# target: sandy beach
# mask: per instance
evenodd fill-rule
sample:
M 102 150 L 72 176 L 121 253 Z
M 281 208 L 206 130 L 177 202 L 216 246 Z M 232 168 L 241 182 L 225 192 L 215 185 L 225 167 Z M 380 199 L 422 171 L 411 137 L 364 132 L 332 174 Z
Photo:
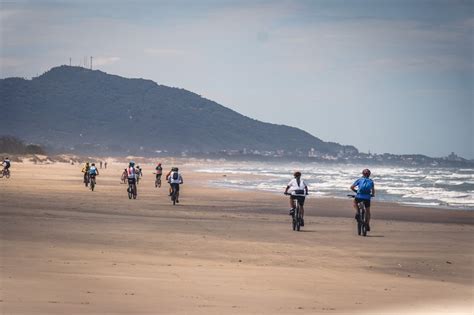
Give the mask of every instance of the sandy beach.
M 286 196 L 269 193 L 221 189 L 208 184 L 217 174 L 194 173 L 192 167 L 181 168 L 184 179 L 180 205 L 173 206 L 167 196 L 167 187 L 154 188 L 153 165 L 143 165 L 144 177 L 138 188 L 138 200 L 129 200 L 126 193 L 126 185 L 120 184 L 120 175 L 125 165 L 111 164 L 108 169 L 100 169 L 96 190 L 92 192 L 83 186 L 79 165 L 60 164 L 40 165 L 17 163 L 12 166 L 12 178 L 0 180 L 1 281 L 0 290 L 0 310 L 2 314 L 474 314 L 473 265 L 474 212 L 410 207 L 373 201 L 372 233 L 366 238 L 357 236 L 350 200 L 308 198 L 306 205 L 306 225 L 300 233 L 291 230 Z

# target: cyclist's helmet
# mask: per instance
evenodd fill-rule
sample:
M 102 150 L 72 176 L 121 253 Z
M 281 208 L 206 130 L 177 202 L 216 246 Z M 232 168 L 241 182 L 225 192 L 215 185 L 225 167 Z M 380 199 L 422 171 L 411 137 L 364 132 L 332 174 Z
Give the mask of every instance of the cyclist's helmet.
M 89 162 L 86 162 L 86 165 L 89 165 Z
M 91 166 L 95 166 L 95 163 L 92 163 Z
M 134 167 L 135 163 L 134 161 L 130 161 L 129 164 L 130 167 Z
M 372 172 L 368 169 L 364 169 L 362 172 L 362 175 L 365 177 L 370 177 L 371 173 Z
M 298 171 L 294 173 L 294 177 L 297 178 L 297 177 L 301 177 L 301 172 Z
M 173 167 L 172 170 L 173 171 L 178 171 L 178 168 L 177 167 Z
M 158 163 L 157 166 L 161 166 L 161 163 Z
M 135 167 L 139 169 L 141 167 L 138 165 Z

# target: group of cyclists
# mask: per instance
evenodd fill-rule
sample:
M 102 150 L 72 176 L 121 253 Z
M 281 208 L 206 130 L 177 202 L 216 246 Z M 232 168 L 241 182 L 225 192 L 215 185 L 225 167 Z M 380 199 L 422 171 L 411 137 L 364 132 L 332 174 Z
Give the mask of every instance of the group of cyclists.
M 358 179 L 350 186 L 350 190 L 356 193 L 353 204 L 353 206 L 356 212 L 355 218 L 358 222 L 359 218 L 359 209 L 358 204 L 362 202 L 364 204 L 366 213 L 365 222 L 367 226 L 367 231 L 370 231 L 370 221 L 371 213 L 370 215 L 371 198 L 375 197 L 375 186 L 373 180 L 370 178 L 371 172 L 368 168 L 362 171 L 362 176 Z M 301 179 L 302 173 L 298 171 L 293 174 L 294 178 L 289 182 L 284 192 L 285 195 L 290 195 L 290 208 L 289 215 L 291 216 L 295 215 L 296 201 L 300 207 L 301 219 L 301 226 L 304 226 L 304 206 L 305 198 L 308 194 L 308 185 Z
M 370 179 L 371 171 L 365 168 L 362 172 L 362 176 L 358 179 L 350 186 L 350 190 L 356 193 L 353 204 L 356 213 L 354 218 L 359 221 L 359 209 L 358 204 L 363 203 L 365 207 L 366 215 L 365 220 L 367 227 L 367 231 L 370 231 L 370 219 L 371 215 L 370 210 L 371 202 L 371 198 L 375 197 L 375 188 L 373 180 Z M 301 215 L 301 226 L 304 226 L 304 207 L 305 199 L 308 194 L 308 187 L 306 183 L 302 178 L 302 173 L 298 171 L 293 174 L 293 178 L 286 187 L 284 194 L 291 196 L 289 200 L 290 206 L 289 215 L 294 216 L 297 202 L 299 206 Z M 137 186 L 139 179 L 143 176 L 143 172 L 140 166 L 135 166 L 135 161 L 130 161 L 127 168 L 125 168 L 121 178 L 123 182 L 128 181 L 129 187 L 127 191 L 133 188 L 136 196 L 137 191 Z M 175 198 L 176 203 L 179 203 L 179 197 L 180 185 L 183 184 L 183 178 L 177 167 L 172 167 L 170 171 L 165 175 L 166 180 L 169 184 L 169 195 Z M 95 177 L 100 174 L 94 163 L 89 165 L 88 161 L 84 166 L 82 170 L 84 174 L 84 183 L 87 185 L 92 179 L 95 184 Z M 163 167 L 159 162 L 155 168 L 155 187 L 161 187 L 161 178 L 163 174 Z M 7 157 L 3 163 L 4 169 L 8 169 L 11 165 Z
M 95 163 L 92 163 L 86 162 L 83 168 L 82 169 L 82 173 L 84 173 L 84 177 L 83 181 L 86 187 L 90 184 L 91 180 L 92 182 L 93 180 L 95 185 L 96 178 L 99 174 L 99 172 L 96 166 L 95 167 Z
M 122 174 L 122 180 L 123 182 L 127 181 L 129 186 L 128 190 L 133 189 L 135 194 L 137 193 L 137 185 L 139 181 L 143 176 L 143 170 L 139 165 L 135 166 L 135 161 L 130 161 L 127 168 L 125 168 Z M 175 196 L 176 203 L 179 203 L 179 197 L 180 185 L 184 183 L 183 178 L 177 167 L 172 167 L 170 171 L 166 175 L 166 181 L 170 184 L 169 191 L 169 196 Z M 99 170 L 95 167 L 95 163 L 86 162 L 82 170 L 84 174 L 84 183 L 87 185 L 93 179 L 95 183 L 95 177 L 99 175 Z M 161 187 L 161 179 L 163 172 L 162 164 L 158 163 L 155 169 L 156 182 L 159 182 Z

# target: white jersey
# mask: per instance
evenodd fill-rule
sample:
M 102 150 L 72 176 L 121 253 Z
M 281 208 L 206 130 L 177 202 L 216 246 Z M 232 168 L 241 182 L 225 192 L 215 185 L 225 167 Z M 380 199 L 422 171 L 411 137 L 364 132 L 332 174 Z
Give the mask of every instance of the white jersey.
M 306 184 L 301 178 L 300 181 L 299 186 L 296 178 L 293 178 L 288 184 L 289 187 L 288 192 L 289 192 L 293 195 L 303 195 L 306 193 L 305 189 L 307 185 Z
M 174 184 L 181 184 L 182 182 L 182 178 L 180 173 L 176 172 L 172 172 L 168 178 L 169 182 L 169 183 Z M 176 177 L 176 179 L 173 178 Z

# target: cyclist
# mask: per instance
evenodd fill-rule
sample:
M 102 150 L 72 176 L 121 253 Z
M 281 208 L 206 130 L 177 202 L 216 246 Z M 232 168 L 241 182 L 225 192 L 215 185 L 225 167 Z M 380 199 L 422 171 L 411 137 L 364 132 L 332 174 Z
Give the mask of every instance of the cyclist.
M 135 192 L 137 193 L 137 187 L 136 183 L 137 177 L 135 166 L 135 163 L 132 161 L 130 161 L 127 170 L 127 176 L 129 185 L 133 185 L 134 187 Z M 130 188 L 127 188 L 127 192 L 128 190 Z
M 302 219 L 301 226 L 304 226 L 304 208 L 305 196 L 308 195 L 308 188 L 305 182 L 301 178 L 301 172 L 298 171 L 293 174 L 294 178 L 289 182 L 285 190 L 285 194 L 290 194 L 290 210 L 289 215 L 294 215 L 295 209 L 295 199 L 300 206 L 301 214 Z
M 168 173 L 166 174 L 165 178 L 168 183 L 169 183 L 169 178 L 172 172 L 176 169 L 177 169 L 176 167 L 172 167 Z M 171 196 L 172 192 L 172 188 L 170 183 L 169 192 L 169 196 Z
M 174 167 L 167 178 L 167 179 L 170 185 L 171 190 L 171 194 L 174 190 L 176 194 L 176 203 L 179 203 L 179 196 L 180 184 L 183 184 L 183 179 L 177 167 Z
M 142 171 L 140 167 L 140 166 L 137 165 L 136 168 L 136 175 L 137 183 L 138 185 L 140 178 L 141 180 L 142 175 Z
M 127 177 L 128 177 L 127 168 L 125 168 L 121 176 L 121 179 L 124 184 L 125 184 Z
M 161 164 L 162 163 L 158 163 L 155 169 L 156 171 L 156 182 L 157 180 L 160 184 L 161 183 L 161 179 L 163 170 Z
M 89 169 L 89 176 L 91 181 L 94 180 L 95 182 L 95 177 L 99 175 L 99 172 L 95 165 L 95 163 L 92 163 Z
M 89 171 L 90 167 L 89 162 L 86 162 L 83 168 L 82 167 L 82 171 L 84 174 L 84 183 L 86 183 L 87 185 L 88 181 Z
M 11 163 L 8 157 L 6 157 L 2 163 L 3 169 L 3 170 L 5 173 L 8 172 L 9 169 L 11 165 Z
M 370 225 L 369 225 L 371 214 L 370 212 L 371 198 L 375 196 L 375 191 L 374 184 L 373 180 L 369 178 L 372 172 L 368 169 L 364 169 L 362 172 L 363 176 L 355 181 L 350 187 L 351 190 L 356 193 L 356 198 L 354 198 L 354 203 L 353 205 L 356 211 L 355 219 L 357 220 L 359 219 L 358 214 L 358 208 L 357 204 L 360 202 L 363 202 L 366 208 L 366 215 L 367 231 L 370 231 Z
M 156 171 L 156 179 L 161 179 L 162 173 L 163 171 L 161 163 L 158 163 L 155 169 Z

